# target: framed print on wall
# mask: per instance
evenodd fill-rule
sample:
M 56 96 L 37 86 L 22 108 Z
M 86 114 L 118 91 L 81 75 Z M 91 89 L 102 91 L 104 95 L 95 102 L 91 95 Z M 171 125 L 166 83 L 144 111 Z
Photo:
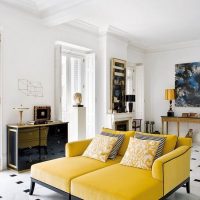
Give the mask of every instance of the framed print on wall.
M 175 67 L 175 89 L 176 95 L 175 106 L 178 107 L 200 107 L 200 62 L 193 62 L 191 63 L 176 64 Z

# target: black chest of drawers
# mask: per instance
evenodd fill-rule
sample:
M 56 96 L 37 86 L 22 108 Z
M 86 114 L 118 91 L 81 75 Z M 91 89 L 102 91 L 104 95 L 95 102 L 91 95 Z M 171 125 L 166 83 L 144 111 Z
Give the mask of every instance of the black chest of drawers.
M 53 122 L 48 124 L 30 125 L 24 125 L 20 126 L 16 125 L 7 125 L 7 139 L 8 167 L 15 169 L 19 171 L 30 169 L 31 165 L 40 162 L 61 157 L 65 156 L 65 145 L 68 141 L 68 122 Z

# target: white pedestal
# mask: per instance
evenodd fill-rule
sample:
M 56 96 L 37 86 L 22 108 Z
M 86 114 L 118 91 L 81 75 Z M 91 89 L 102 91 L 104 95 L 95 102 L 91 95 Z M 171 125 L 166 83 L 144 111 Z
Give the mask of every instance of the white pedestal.
M 86 138 L 86 108 L 84 107 L 72 107 L 70 114 L 69 129 L 69 133 L 68 137 L 69 142 L 74 141 L 82 140 Z

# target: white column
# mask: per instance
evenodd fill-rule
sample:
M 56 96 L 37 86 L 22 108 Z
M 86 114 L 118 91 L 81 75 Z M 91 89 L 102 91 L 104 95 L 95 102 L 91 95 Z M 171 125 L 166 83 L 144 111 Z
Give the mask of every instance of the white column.
M 69 128 L 69 132 L 68 137 L 69 142 L 74 141 L 82 140 L 86 138 L 86 108 L 84 107 L 72 107 L 70 114 Z

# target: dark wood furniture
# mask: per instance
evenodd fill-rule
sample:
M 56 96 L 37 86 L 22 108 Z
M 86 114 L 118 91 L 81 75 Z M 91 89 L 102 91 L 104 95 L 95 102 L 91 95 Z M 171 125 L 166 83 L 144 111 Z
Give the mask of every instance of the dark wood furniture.
M 65 154 L 65 145 L 68 141 L 68 122 L 52 122 L 47 124 L 29 125 L 7 125 L 7 145 L 8 163 L 8 167 L 20 171 L 30 169 L 31 165 L 40 162 L 47 160 L 54 159 L 59 157 L 63 157 Z
M 164 134 L 164 133 L 168 134 L 168 125 L 171 121 L 172 122 L 176 123 L 177 130 L 177 134 L 179 137 L 180 131 L 180 123 L 200 123 L 200 118 L 198 117 L 175 117 L 161 116 L 162 126 L 162 134 Z M 164 131 L 164 128 L 166 122 L 166 131 Z
M 142 119 L 133 119 L 132 124 L 133 131 L 134 129 L 136 131 L 138 128 L 141 133 L 141 123 Z

